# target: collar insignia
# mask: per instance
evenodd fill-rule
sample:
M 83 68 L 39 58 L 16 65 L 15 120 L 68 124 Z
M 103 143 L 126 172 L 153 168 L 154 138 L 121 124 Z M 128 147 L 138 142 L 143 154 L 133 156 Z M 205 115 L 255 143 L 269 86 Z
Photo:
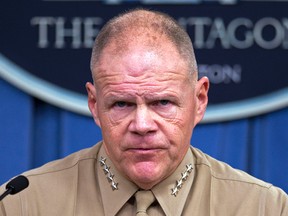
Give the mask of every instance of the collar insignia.
M 112 174 L 111 170 L 110 172 L 110 168 L 106 163 L 106 158 L 105 158 L 101 156 L 99 161 L 100 165 L 103 169 L 104 173 L 105 174 L 108 181 L 111 185 L 112 190 L 115 191 L 113 190 L 118 190 L 118 183 L 114 181 L 114 174 Z
M 171 189 L 172 191 L 171 195 L 175 196 L 176 197 L 179 191 L 182 187 L 184 183 L 187 179 L 192 171 L 193 167 L 192 168 L 192 164 L 188 164 L 186 165 L 186 169 L 182 174 L 181 172 L 181 177 L 180 179 L 176 181 L 175 187 Z

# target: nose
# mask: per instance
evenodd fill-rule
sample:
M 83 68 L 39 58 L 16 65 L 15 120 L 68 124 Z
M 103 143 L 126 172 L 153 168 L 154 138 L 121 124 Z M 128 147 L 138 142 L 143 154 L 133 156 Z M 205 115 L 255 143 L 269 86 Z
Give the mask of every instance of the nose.
M 130 124 L 129 126 L 129 130 L 134 133 L 141 135 L 145 135 L 149 133 L 155 132 L 157 129 L 157 125 L 154 119 L 153 118 L 153 114 L 151 110 L 145 105 L 139 105 L 141 106 L 137 106 L 137 107 L 134 114 L 133 119 Z

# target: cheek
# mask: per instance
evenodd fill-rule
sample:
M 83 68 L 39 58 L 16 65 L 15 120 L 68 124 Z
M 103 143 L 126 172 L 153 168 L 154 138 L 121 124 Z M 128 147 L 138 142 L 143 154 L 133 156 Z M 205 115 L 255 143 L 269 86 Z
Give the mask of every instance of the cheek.
M 160 106 L 162 105 L 154 106 L 153 105 L 149 107 L 152 112 L 154 115 L 159 117 L 167 121 L 172 122 L 176 119 L 177 119 L 178 114 L 181 108 L 174 104 L 167 104 L 169 105 Z
M 124 124 L 126 121 L 127 123 L 129 118 L 130 120 L 132 113 L 133 115 L 133 107 L 127 107 L 124 109 L 113 109 L 108 112 L 107 113 L 107 118 L 109 119 L 109 123 L 114 126 Z
M 109 112 L 102 112 L 102 115 L 99 117 L 101 125 L 103 140 L 109 144 L 114 145 L 111 147 L 112 151 L 114 147 L 116 149 L 121 146 L 121 142 L 123 141 L 123 138 L 127 132 L 128 119 L 124 118 L 119 118 L 119 116 L 112 114 Z
M 175 142 L 177 147 L 181 146 L 186 146 L 190 144 L 190 140 L 192 135 L 194 118 L 194 109 L 193 112 L 191 108 L 187 110 L 183 110 L 179 111 L 177 117 L 172 120 L 174 121 L 169 121 L 169 124 L 166 124 L 167 131 L 166 132 L 167 136 Z

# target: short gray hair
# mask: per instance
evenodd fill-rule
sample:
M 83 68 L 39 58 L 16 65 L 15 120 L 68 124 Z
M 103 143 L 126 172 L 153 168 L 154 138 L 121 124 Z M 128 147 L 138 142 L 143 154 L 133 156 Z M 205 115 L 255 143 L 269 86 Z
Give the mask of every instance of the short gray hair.
M 188 63 L 189 67 L 189 71 L 190 75 L 195 74 L 197 78 L 197 65 L 194 52 L 192 43 L 190 38 L 187 32 L 179 25 L 177 21 L 167 14 L 156 11 L 153 11 L 145 9 L 134 9 L 119 15 L 113 18 L 105 24 L 97 36 L 95 40 L 92 52 L 91 61 L 90 63 L 91 71 L 97 66 L 103 50 L 109 43 L 115 40 L 121 40 L 120 42 L 124 43 L 125 39 L 125 33 L 129 32 L 133 28 L 142 32 L 138 32 L 138 34 L 143 34 L 143 31 L 151 31 L 163 34 L 173 43 L 178 50 L 180 54 L 183 58 Z M 122 48 L 124 49 L 124 45 Z

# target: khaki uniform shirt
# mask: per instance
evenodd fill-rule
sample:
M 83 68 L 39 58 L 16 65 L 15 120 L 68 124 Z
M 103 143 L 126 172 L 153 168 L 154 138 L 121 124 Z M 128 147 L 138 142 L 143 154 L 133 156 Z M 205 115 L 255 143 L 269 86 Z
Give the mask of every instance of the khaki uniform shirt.
M 101 142 L 91 148 L 82 150 L 63 159 L 51 162 L 39 168 L 24 173 L 28 178 L 30 183 L 28 188 L 15 195 L 8 195 L 0 204 L 0 216 L 73 216 L 134 215 L 136 211 L 134 194 L 139 188 L 133 183 L 126 180 L 115 168 L 103 149 Z M 282 190 L 262 181 L 256 179 L 241 171 L 235 169 L 206 155 L 199 150 L 191 147 L 183 160 L 174 173 L 151 190 L 157 199 L 148 210 L 149 215 L 160 215 L 175 216 L 179 215 L 214 216 L 288 216 L 288 197 Z M 5 184 L 0 188 L 0 194 L 5 190 Z

